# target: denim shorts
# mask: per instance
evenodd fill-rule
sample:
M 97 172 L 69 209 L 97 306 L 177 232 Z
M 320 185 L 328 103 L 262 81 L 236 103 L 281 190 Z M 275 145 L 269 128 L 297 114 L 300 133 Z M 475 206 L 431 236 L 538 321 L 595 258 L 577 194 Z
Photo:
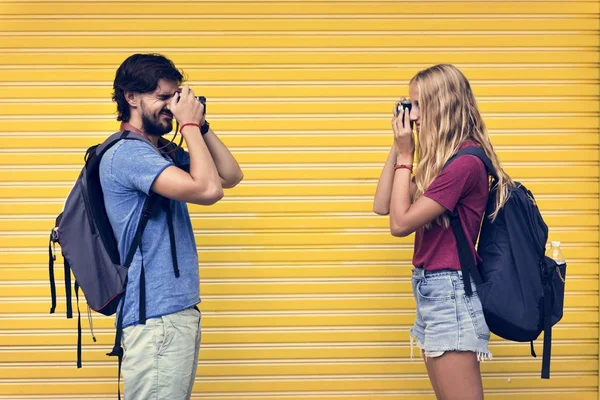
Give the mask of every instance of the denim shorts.
M 438 357 L 448 351 L 467 351 L 476 353 L 479 362 L 493 358 L 487 347 L 491 334 L 484 318 L 481 302 L 476 292 L 476 287 L 472 281 L 473 295 L 469 297 L 465 293 L 461 271 L 445 270 L 429 272 L 419 268 L 412 271 L 412 283 L 413 291 L 416 302 L 416 320 L 411 331 L 411 351 L 413 338 L 423 352 L 425 357 Z

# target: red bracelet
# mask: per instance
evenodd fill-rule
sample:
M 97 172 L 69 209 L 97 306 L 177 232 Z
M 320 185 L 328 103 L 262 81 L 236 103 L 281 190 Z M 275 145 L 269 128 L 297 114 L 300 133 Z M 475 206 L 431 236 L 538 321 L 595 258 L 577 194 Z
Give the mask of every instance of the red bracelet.
M 399 169 L 406 169 L 410 171 L 411 172 L 413 171 L 413 167 L 409 165 L 405 165 L 403 164 L 401 165 L 397 165 L 394 169 L 394 171 L 397 171 Z
M 192 122 L 189 122 L 182 124 L 179 129 L 180 132 L 182 132 L 183 128 L 187 126 L 194 126 L 200 129 L 200 125 L 197 123 Z

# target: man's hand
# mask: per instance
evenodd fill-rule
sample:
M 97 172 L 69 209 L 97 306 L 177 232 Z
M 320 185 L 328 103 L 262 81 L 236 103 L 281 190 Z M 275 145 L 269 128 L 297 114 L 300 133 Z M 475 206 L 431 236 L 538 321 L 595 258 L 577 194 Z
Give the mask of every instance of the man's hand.
M 189 87 L 188 85 L 184 85 L 181 92 L 176 93 L 171 100 L 168 106 L 168 108 L 174 116 L 180 125 L 191 122 L 203 124 L 204 118 L 204 106 L 196 97 L 193 91 Z

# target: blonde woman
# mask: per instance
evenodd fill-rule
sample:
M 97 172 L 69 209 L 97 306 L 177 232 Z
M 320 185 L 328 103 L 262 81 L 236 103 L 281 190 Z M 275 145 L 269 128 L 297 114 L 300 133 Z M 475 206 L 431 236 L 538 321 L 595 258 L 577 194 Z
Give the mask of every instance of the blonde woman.
M 464 155 L 457 158 L 444 169 L 446 162 L 460 150 L 470 146 L 477 146 L 485 151 L 499 177 L 499 187 L 494 217 L 505 201 L 512 182 L 502 169 L 493 148 L 468 81 L 458 69 L 451 65 L 437 65 L 420 72 L 411 80 L 409 87 L 411 110 L 394 116 L 392 123 L 394 142 L 380 177 L 374 201 L 374 212 L 381 215 L 390 215 L 390 231 L 393 236 L 404 237 L 416 232 L 414 248 L 412 283 L 417 306 L 415 323 L 410 333 L 421 350 L 436 398 L 446 400 L 483 400 L 483 388 L 479 363 L 492 357 L 488 347 L 490 333 L 484 318 L 480 301 L 472 283 L 473 296 L 466 296 L 457 249 L 447 212 L 457 212 L 468 240 L 473 244 L 472 255 L 475 261 L 479 261 L 474 246 L 478 236 L 489 193 L 488 172 L 480 159 L 473 155 Z M 415 144 L 413 128 L 418 136 L 418 165 L 412 178 Z

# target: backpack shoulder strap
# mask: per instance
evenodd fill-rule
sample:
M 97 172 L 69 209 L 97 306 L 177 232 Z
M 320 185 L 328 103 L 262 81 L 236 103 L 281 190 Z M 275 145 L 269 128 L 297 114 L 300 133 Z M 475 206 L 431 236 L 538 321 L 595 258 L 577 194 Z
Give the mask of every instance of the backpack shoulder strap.
M 122 139 L 137 140 L 144 142 L 151 146 L 157 153 L 163 157 L 167 157 L 177 166 L 181 168 L 176 162 L 175 158 L 173 153 L 178 149 L 177 145 L 163 138 L 159 138 L 158 143 L 159 149 L 144 136 L 139 134 L 133 134 L 129 131 L 124 131 Z M 189 172 L 189 165 L 186 172 L 190 173 Z
M 149 219 L 156 214 L 159 209 L 169 203 L 168 199 L 153 192 L 146 197 L 143 207 L 142 213 L 132 242 L 127 252 L 123 265 L 124 267 L 129 268 L 137 249 L 140 245 L 143 232 Z M 117 132 L 107 138 L 96 150 L 96 156 L 99 158 L 111 147 L 119 141 L 124 139 L 131 140 L 138 140 L 146 143 L 154 149 L 160 154 L 160 152 L 144 135 L 134 134 L 130 131 L 125 130 Z M 169 208 L 167 217 L 169 224 L 171 240 L 171 244 L 174 245 L 172 221 Z M 179 272 L 176 264 L 174 265 L 176 276 L 178 276 Z M 172 253 L 174 263 L 176 263 L 176 257 Z
M 142 235 L 150 217 L 156 214 L 157 210 L 160 206 L 161 197 L 151 192 L 151 195 L 147 196 L 145 200 L 140 218 L 134 237 L 124 260 L 123 265 L 125 268 L 129 268 L 137 250 L 141 242 Z
M 471 275 L 476 285 L 482 284 L 482 278 L 475 262 L 472 257 L 471 250 L 471 246 L 467 240 L 457 212 L 446 212 L 450 220 L 450 225 L 455 237 L 457 250 L 461 266 L 462 276 L 466 294 L 467 296 L 471 296 L 472 292 L 470 280 Z M 445 168 L 459 157 L 465 155 L 473 155 L 479 158 L 484 164 L 488 172 L 495 180 L 499 179 L 490 160 L 481 147 L 473 146 L 460 150 L 445 163 L 444 168 Z
M 101 157 L 105 152 L 122 139 L 131 138 L 134 136 L 140 136 L 138 135 L 131 135 L 130 131 L 124 130 L 126 131 L 119 131 L 111 135 L 107 138 L 100 144 L 95 147 L 95 154 L 97 157 Z M 86 159 L 89 154 L 90 150 L 94 149 L 94 147 L 91 147 L 86 154 Z
M 95 148 L 95 153 L 97 157 L 101 157 L 104 153 L 114 145 L 121 140 L 125 139 L 132 140 L 138 140 L 146 143 L 156 149 L 156 148 L 144 135 L 134 134 L 130 131 L 127 130 L 123 131 L 119 131 L 111 135 L 103 141 L 104 142 L 96 146 L 90 147 L 86 154 L 86 160 L 89 155 Z
M 458 151 L 457 153 L 448 160 L 444 166 L 445 168 L 459 157 L 463 155 L 473 155 L 479 158 L 485 165 L 488 172 L 495 180 L 499 180 L 497 174 L 493 166 L 491 161 L 486 154 L 482 148 L 475 146 L 471 146 Z
M 448 212 L 451 228 L 455 237 L 457 251 L 461 268 L 463 281 L 466 295 L 471 297 L 472 291 L 470 280 L 471 275 L 476 285 L 480 285 L 483 281 L 482 277 L 475 262 L 471 253 L 471 249 L 472 247 L 467 240 L 457 212 L 452 213 Z

